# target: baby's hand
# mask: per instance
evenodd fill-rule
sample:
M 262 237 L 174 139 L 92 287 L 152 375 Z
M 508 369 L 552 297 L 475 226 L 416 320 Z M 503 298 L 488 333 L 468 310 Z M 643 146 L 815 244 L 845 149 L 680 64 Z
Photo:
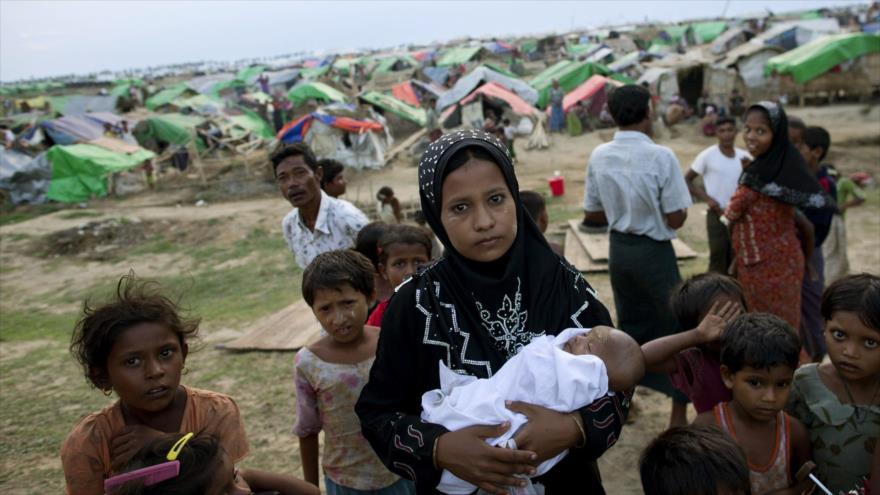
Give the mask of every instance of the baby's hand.
M 696 330 L 700 338 L 701 343 L 706 343 L 714 341 L 720 338 L 727 324 L 742 313 L 742 306 L 732 301 L 729 301 L 719 308 L 719 303 L 717 302 L 712 305 L 709 312 L 700 323 Z

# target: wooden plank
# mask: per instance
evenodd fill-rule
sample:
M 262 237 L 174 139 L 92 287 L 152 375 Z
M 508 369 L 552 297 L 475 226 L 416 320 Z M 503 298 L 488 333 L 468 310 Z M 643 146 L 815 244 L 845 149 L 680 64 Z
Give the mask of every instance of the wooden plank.
M 302 299 L 271 315 L 266 316 L 252 325 L 246 334 L 232 341 L 219 346 L 224 349 L 238 351 L 295 351 L 315 341 L 320 338 L 321 326 L 314 316 L 310 308 Z
M 578 229 L 579 220 L 569 220 L 570 232 L 574 233 L 574 236 L 594 262 L 602 262 L 607 263 L 610 246 L 609 234 L 605 233 L 584 233 Z M 697 257 L 697 253 L 680 238 L 676 238 L 672 240 L 672 245 L 677 259 L 688 259 Z
M 594 261 L 599 261 L 607 263 L 609 250 L 609 238 L 607 233 L 585 233 L 579 230 L 578 225 L 581 223 L 578 219 L 569 220 L 570 231 L 574 233 L 577 239 L 582 245 L 590 257 Z
M 409 137 L 389 151 L 385 157 L 385 164 L 389 163 L 395 159 L 400 153 L 408 149 L 420 139 L 427 134 L 427 129 L 423 128 L 409 136 Z
M 605 272 L 609 269 L 607 263 L 597 262 L 591 259 L 586 251 L 573 232 L 569 230 L 566 234 L 564 244 L 564 257 L 577 269 L 581 272 L 588 273 Z

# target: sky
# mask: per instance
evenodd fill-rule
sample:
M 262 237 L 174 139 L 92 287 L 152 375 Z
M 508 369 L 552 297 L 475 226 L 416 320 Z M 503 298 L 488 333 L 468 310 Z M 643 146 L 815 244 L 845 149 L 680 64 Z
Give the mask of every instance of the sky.
M 427 43 L 463 37 L 522 35 L 649 21 L 665 22 L 704 17 L 732 16 L 762 12 L 767 8 L 777 12 L 863 3 L 867 0 L 693 0 L 539 1 L 511 0 L 481 1 L 261 1 L 176 1 L 166 0 L 69 1 L 0 0 L 0 80 L 5 81 L 75 73 L 79 74 L 205 60 L 227 61 L 305 51 L 392 47 L 408 43 Z

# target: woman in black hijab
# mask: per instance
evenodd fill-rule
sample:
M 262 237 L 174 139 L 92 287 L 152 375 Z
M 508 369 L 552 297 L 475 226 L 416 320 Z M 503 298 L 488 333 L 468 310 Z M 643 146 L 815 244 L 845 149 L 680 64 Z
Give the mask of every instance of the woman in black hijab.
M 731 227 L 731 241 L 735 256 L 735 273 L 743 288 L 749 310 L 755 312 L 768 312 L 783 318 L 797 330 L 800 326 L 801 287 L 805 269 L 805 259 L 809 259 L 813 248 L 812 226 L 796 208 L 822 208 L 833 207 L 834 203 L 810 172 L 803 157 L 790 141 L 788 134 L 788 120 L 781 106 L 771 102 L 761 102 L 747 109 L 743 134 L 748 150 L 755 159 L 746 165 L 740 179 L 740 184 L 731 199 L 721 221 Z M 803 246 L 798 238 L 798 230 L 804 239 Z
M 629 394 L 610 395 L 571 415 L 525 404 L 513 404 L 510 408 L 529 416 L 529 423 L 514 437 L 519 450 L 491 448 L 483 441 L 505 432 L 504 425 L 470 427 L 454 432 L 420 420 L 422 394 L 439 386 L 438 361 L 459 373 L 487 379 L 537 335 L 555 335 L 566 328 L 610 325 L 610 315 L 580 273 L 554 252 L 520 203 L 514 170 L 506 145 L 483 131 L 461 131 L 445 135 L 430 145 L 418 166 L 421 206 L 429 224 L 446 248 L 445 255 L 398 288 L 384 316 L 376 358 L 368 381 L 356 407 L 364 435 L 388 468 L 416 482 L 418 493 L 435 493 L 443 468 L 489 492 L 500 493 L 521 481 L 512 475 L 529 473 L 532 467 L 568 448 L 571 453 L 546 474 L 533 480 L 546 486 L 546 494 L 570 493 L 573 487 L 584 493 L 604 493 L 595 461 L 618 437 L 629 406 Z

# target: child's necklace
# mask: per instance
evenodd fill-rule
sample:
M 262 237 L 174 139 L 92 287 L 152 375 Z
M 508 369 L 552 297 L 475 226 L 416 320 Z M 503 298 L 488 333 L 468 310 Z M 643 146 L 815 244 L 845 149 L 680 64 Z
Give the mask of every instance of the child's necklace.
M 846 391 L 850 404 L 854 409 L 854 419 L 860 421 L 861 419 L 858 406 L 850 389 L 847 381 L 838 371 L 838 375 L 842 382 L 844 386 L 844 390 Z M 880 391 L 880 380 L 878 380 L 873 393 L 870 400 L 867 405 L 869 406 L 873 406 L 878 394 Z

